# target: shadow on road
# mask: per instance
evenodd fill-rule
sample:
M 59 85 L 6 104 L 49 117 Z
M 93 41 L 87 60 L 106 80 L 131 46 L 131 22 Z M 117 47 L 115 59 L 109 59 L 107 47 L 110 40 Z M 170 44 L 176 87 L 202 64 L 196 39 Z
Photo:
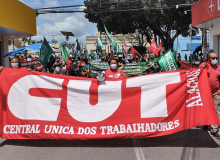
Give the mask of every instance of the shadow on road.
M 197 147 L 202 148 L 200 147 L 209 148 L 215 148 L 220 147 L 213 139 L 209 134 L 208 132 L 197 127 L 197 129 L 191 129 L 185 130 L 180 132 L 165 136 L 148 138 L 139 138 L 140 146 L 143 147 Z M 0 145 L 0 147 L 2 147 L 6 145 L 24 146 L 43 147 L 134 147 L 132 140 L 133 139 L 111 139 L 109 140 L 88 140 L 84 141 L 80 140 L 7 140 L 3 141 Z

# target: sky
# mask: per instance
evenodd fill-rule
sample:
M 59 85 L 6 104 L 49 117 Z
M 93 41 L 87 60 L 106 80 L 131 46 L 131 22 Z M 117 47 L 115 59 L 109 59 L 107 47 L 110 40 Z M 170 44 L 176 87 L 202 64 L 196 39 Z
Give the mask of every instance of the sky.
M 76 36 L 74 37 L 70 37 L 69 40 L 70 43 L 75 43 L 76 39 L 77 38 L 78 38 L 80 43 L 81 42 L 86 43 L 86 36 L 94 36 L 95 34 L 95 30 L 97 30 L 96 24 L 90 22 L 85 18 L 85 14 L 83 12 L 80 12 L 76 13 L 58 13 L 40 14 L 37 18 L 36 20 L 37 24 L 37 36 L 33 36 L 32 39 L 35 40 L 42 40 L 44 35 L 44 37 L 48 40 L 46 41 L 51 41 L 53 37 L 51 36 L 56 34 L 55 38 L 58 42 L 59 43 L 66 40 L 65 36 L 64 36 L 59 32 L 62 31 L 70 31 Z M 30 7 L 34 9 L 48 7 L 68 6 L 69 5 L 80 5 L 84 4 L 84 0 L 19 0 L 21 1 Z M 83 6 L 79 9 L 83 10 Z

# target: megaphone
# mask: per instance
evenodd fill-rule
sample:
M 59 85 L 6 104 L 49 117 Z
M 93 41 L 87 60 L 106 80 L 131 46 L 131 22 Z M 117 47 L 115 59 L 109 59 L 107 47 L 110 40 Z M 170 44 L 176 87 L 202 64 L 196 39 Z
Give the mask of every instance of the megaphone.
M 98 72 L 96 76 L 96 79 L 100 82 L 101 82 L 105 81 L 106 77 L 105 76 L 105 72 Z

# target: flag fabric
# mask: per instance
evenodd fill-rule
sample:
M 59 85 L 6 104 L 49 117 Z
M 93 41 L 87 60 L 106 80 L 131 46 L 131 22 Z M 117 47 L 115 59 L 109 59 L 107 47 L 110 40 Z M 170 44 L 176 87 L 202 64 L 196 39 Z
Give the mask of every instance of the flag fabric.
M 111 49 L 113 52 L 113 54 L 117 54 L 117 42 L 113 40 L 113 39 L 109 33 L 105 26 L 104 26 L 107 36 L 111 44 Z
M 103 52 L 102 47 L 103 47 L 102 42 L 100 36 L 98 37 L 97 46 L 99 53 L 102 53 Z
M 77 38 L 75 43 L 74 50 L 73 52 L 74 56 L 79 57 L 81 57 L 80 50 L 81 52 L 81 48 L 80 45 L 78 41 L 78 38 Z
M 126 45 L 127 44 L 123 43 L 123 47 L 126 54 L 129 52 L 126 50 L 128 50 Z
M 102 57 L 102 51 L 103 53 L 102 46 L 103 48 L 102 42 L 100 36 L 99 36 L 97 41 L 96 44 L 96 52 L 98 56 L 98 57 Z
M 158 55 L 160 51 L 160 50 L 157 46 L 156 42 L 153 40 L 152 41 L 152 42 L 149 48 L 148 49 L 150 50 L 158 56 Z
M 160 45 L 159 47 L 160 51 L 165 52 L 165 51 L 161 43 L 160 44 Z
M 47 74 L 39 72 L 29 71 L 24 68 L 18 69 L 5 67 L 0 75 L 0 97 L 1 101 L 0 106 L 1 118 L 0 133 L 0 137 L 4 139 L 30 139 L 93 140 L 135 138 L 144 138 L 168 135 L 194 127 L 215 124 L 220 126 L 220 122 L 217 116 L 212 96 L 206 69 L 197 68 L 140 76 L 126 77 L 123 82 L 113 78 L 99 84 L 95 78 L 88 79 L 83 77 L 67 76 L 56 74 Z
M 84 55 L 86 55 L 86 58 L 90 60 L 91 63 L 92 61 L 89 54 L 88 53 L 87 49 L 85 49 L 85 51 Z
M 95 52 L 94 51 L 93 56 L 94 60 L 97 60 L 97 53 Z
M 133 47 L 132 45 L 130 48 L 130 55 L 131 53 L 136 60 L 137 53 L 138 53 Z
M 69 56 L 65 46 L 64 47 L 64 43 L 62 41 L 61 50 L 61 59 L 63 60 L 62 65 L 65 65 L 66 61 L 67 59 L 68 61 Z
M 168 71 L 177 70 L 179 69 L 173 56 L 173 54 L 170 49 L 169 51 L 165 53 L 165 54 L 160 57 L 158 62 L 163 72 Z
M 42 45 L 40 49 L 39 57 L 38 59 L 41 64 L 45 67 L 47 66 L 47 62 L 48 63 L 53 52 L 53 51 L 47 41 L 45 37 L 42 44 Z

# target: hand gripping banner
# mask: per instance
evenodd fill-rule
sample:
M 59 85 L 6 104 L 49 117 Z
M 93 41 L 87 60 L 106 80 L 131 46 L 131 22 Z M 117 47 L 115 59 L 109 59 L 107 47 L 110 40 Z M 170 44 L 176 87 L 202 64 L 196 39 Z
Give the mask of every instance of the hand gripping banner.
M 5 139 L 75 139 L 79 140 L 98 139 L 136 138 L 141 137 L 152 137 L 166 135 L 170 134 L 196 126 L 215 124 L 219 124 L 211 94 L 206 70 L 194 69 L 173 71 L 156 74 L 132 77 L 116 81 L 106 81 L 98 84 L 96 79 L 65 76 L 29 71 L 23 68 L 19 69 L 4 68 L 0 75 L 0 108 L 1 115 L 0 132 L 0 136 Z

